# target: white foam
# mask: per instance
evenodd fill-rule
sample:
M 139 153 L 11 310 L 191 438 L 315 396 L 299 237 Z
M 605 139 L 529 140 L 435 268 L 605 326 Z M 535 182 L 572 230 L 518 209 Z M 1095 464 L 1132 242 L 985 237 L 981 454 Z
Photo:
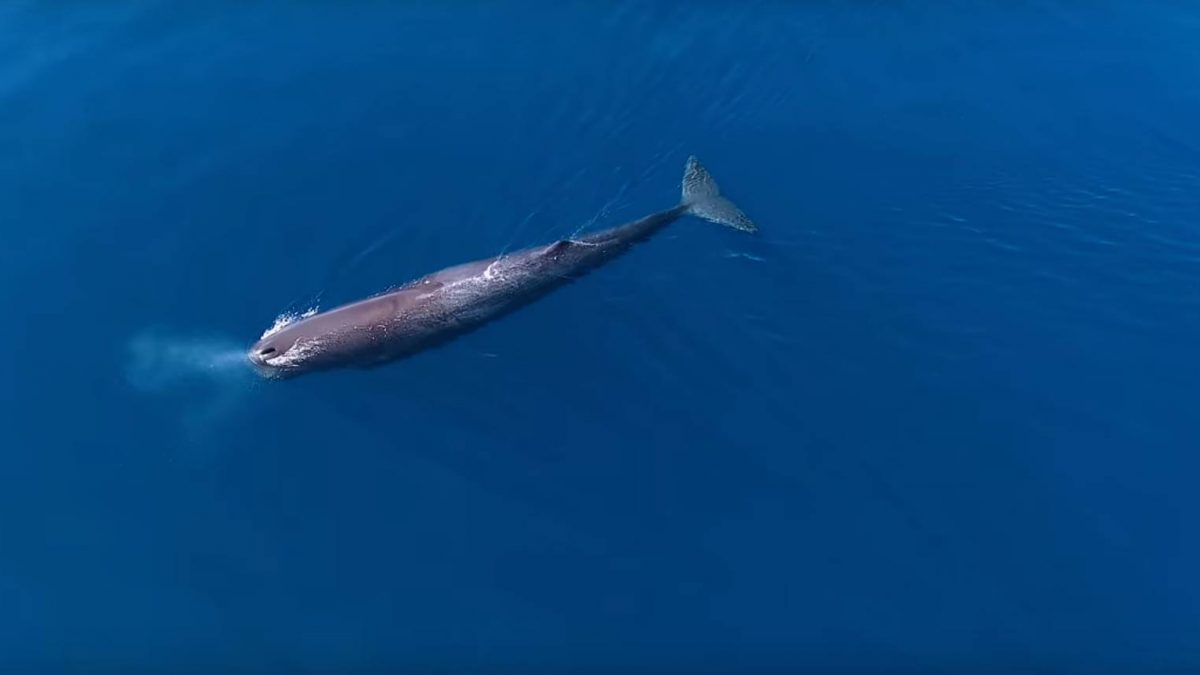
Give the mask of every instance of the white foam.
M 291 324 L 299 320 L 311 317 L 318 312 L 318 306 L 313 306 L 299 314 L 291 312 L 285 312 L 276 317 L 273 324 L 261 335 L 260 339 L 264 339 L 279 332 Z
M 270 361 L 270 365 L 276 368 L 285 369 L 295 367 L 300 365 L 310 357 L 319 352 L 321 348 L 321 341 L 316 339 L 306 339 L 302 338 L 295 343 L 292 347 L 279 356 Z

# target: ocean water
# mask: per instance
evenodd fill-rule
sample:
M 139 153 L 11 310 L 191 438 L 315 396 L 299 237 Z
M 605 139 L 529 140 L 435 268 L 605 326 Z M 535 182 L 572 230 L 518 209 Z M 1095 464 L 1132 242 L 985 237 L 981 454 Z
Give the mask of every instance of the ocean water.
M 230 672 L 698 670 L 1152 672 L 1200 669 L 1200 359 L 1200 7 L 1188 2 L 988 2 L 984 3 L 6 2 L 0 9 L 0 640 L 4 672 Z M 442 267 L 628 220 L 675 204 L 683 160 L 694 152 L 762 229 L 753 237 L 687 218 L 620 260 L 505 319 L 445 347 L 387 367 L 259 383 L 240 355 L 279 315 L 353 300 Z

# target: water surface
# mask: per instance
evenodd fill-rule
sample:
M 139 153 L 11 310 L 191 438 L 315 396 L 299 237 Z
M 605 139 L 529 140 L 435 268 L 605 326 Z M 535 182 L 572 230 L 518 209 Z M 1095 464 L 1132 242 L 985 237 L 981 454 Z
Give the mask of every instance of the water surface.
M 8 312 L 0 340 L 0 664 L 21 671 L 328 671 L 395 666 L 493 667 L 962 668 L 1029 666 L 1084 672 L 1200 668 L 1199 426 L 1200 382 L 1200 11 L 1184 2 L 930 4 L 884 3 L 339 3 L 10 3 L 0 10 L 0 301 Z M 639 217 L 674 203 L 683 159 L 695 152 L 762 230 L 754 237 L 686 219 L 630 255 L 511 317 L 442 349 L 386 368 L 256 384 L 237 357 L 279 314 L 350 301 L 441 267 Z

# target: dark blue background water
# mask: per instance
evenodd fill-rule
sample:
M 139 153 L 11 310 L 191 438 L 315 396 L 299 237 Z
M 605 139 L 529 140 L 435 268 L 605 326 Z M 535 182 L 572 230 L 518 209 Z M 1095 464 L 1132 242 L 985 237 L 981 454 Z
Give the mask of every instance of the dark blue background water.
M 1084 670 L 1200 667 L 1200 499 L 1196 487 L 1200 433 L 1200 9 L 1186 2 L 938 3 L 423 3 L 7 3 L 0 11 L 0 420 L 0 662 L 9 668 L 325 670 L 375 666 L 918 667 L 1038 666 Z M 687 219 L 627 257 L 516 315 L 441 350 L 376 371 L 327 373 L 280 384 L 254 383 L 236 356 L 280 313 L 352 300 L 443 266 L 637 217 L 675 202 L 682 161 L 695 152 L 763 229 L 755 238 Z

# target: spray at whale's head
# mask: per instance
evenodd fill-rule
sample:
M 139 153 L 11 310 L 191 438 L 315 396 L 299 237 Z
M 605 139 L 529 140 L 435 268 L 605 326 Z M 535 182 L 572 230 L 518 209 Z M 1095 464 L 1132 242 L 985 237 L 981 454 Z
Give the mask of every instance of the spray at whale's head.
M 277 317 L 273 325 L 265 331 L 260 339 L 248 350 L 246 355 L 248 360 L 258 374 L 268 379 L 279 379 L 305 372 L 312 359 L 320 350 L 320 340 L 307 335 L 304 329 L 305 320 L 316 314 L 316 307 L 299 315 L 285 314 Z
M 125 381 L 135 390 L 165 405 L 175 405 L 180 430 L 190 442 L 199 442 L 221 427 L 221 423 L 253 408 L 249 397 L 255 385 L 254 376 L 245 359 L 243 342 L 229 337 L 211 334 L 183 334 L 156 327 L 148 327 L 131 336 L 126 345 L 126 355 L 123 367 Z

